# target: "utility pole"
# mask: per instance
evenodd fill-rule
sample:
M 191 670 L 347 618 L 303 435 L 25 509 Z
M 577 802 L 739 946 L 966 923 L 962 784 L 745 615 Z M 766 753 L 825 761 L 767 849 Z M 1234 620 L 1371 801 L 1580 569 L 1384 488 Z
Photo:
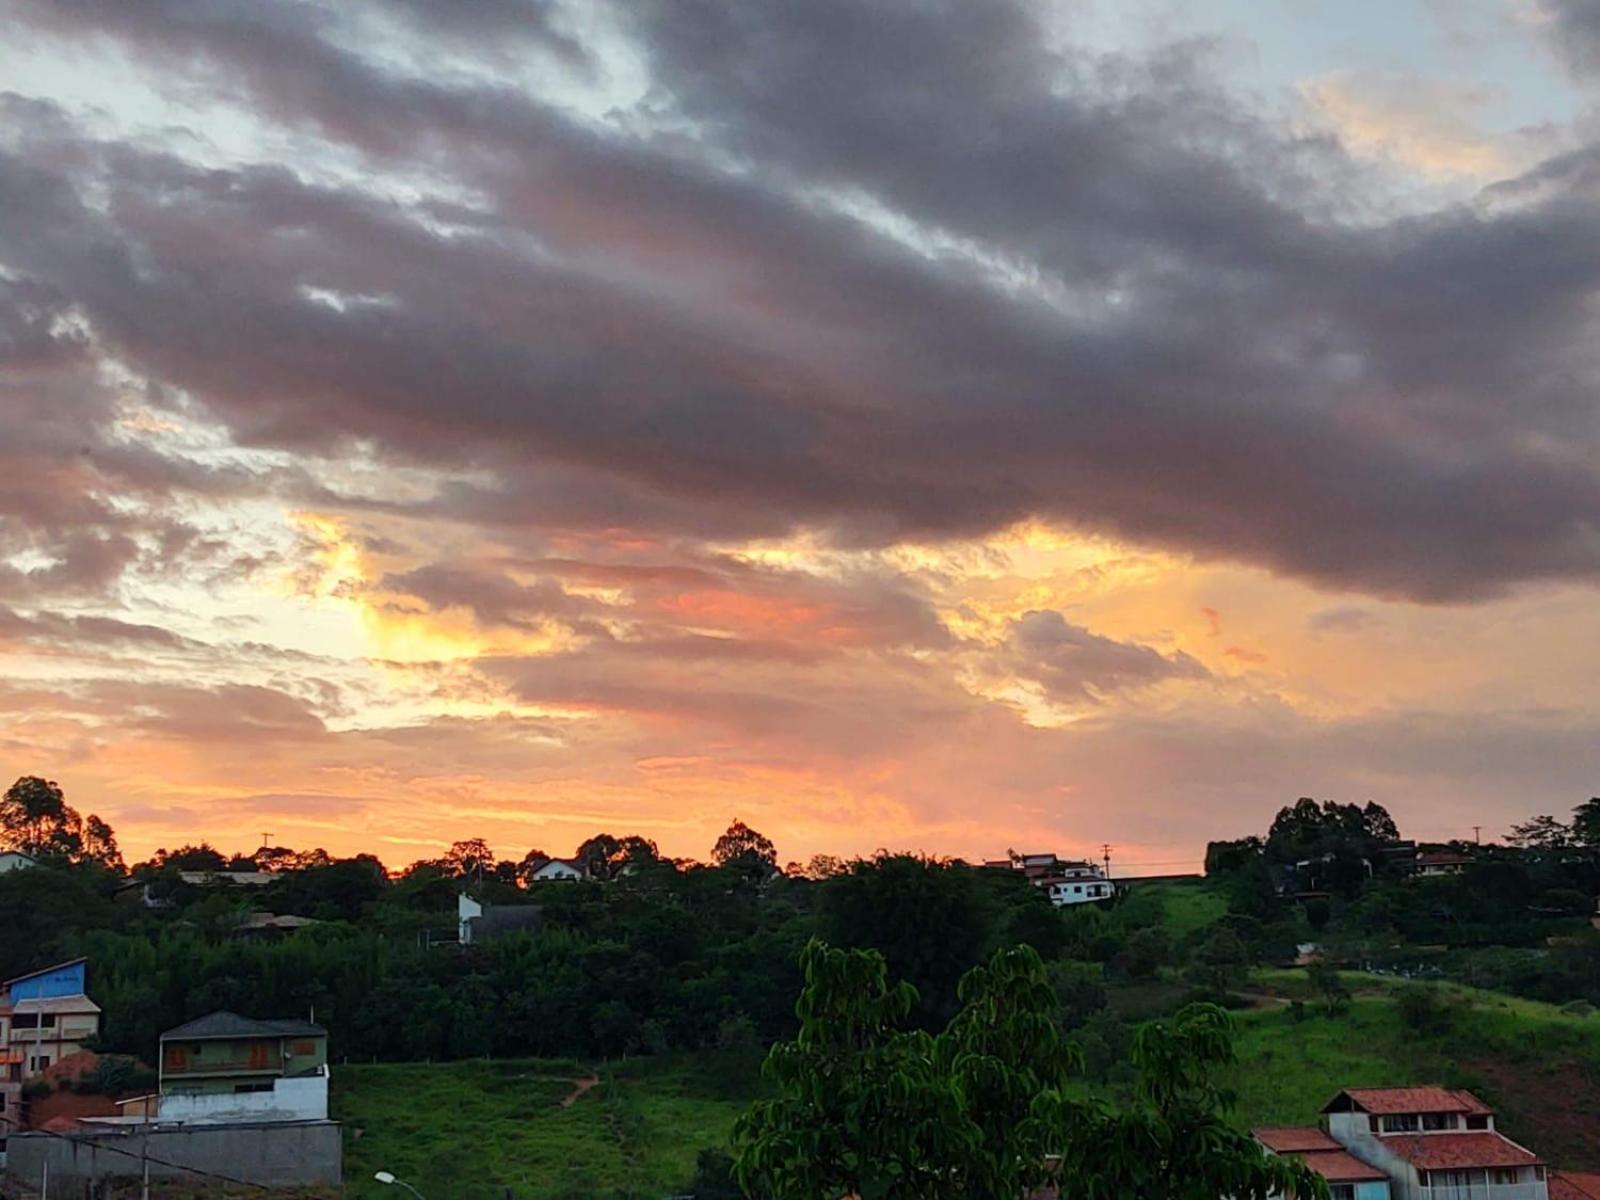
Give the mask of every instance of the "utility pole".
M 261 849 L 265 849 L 269 847 L 271 837 L 274 835 L 270 832 L 262 832 L 262 844 Z
M 1110 857 L 1112 846 L 1108 843 L 1103 843 L 1102 847 L 1103 857 L 1104 875 L 1108 880 L 1110 877 Z
M 1474 835 L 1474 843 L 1481 845 L 1481 825 L 1473 825 Z

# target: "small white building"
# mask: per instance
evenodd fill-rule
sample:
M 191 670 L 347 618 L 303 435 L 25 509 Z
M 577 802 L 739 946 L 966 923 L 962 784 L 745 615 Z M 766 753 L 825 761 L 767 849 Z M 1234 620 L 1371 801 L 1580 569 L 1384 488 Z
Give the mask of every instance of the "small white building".
M 584 879 L 586 875 L 582 865 L 576 861 L 552 858 L 544 861 L 530 871 L 526 877 L 529 882 L 575 881 Z
M 0 874 L 5 874 L 12 871 L 32 868 L 38 865 L 37 859 L 19 851 L 0 852 Z
M 1106 900 L 1111 898 L 1114 892 L 1114 885 L 1095 867 L 1092 874 L 1079 874 L 1041 881 L 1039 886 L 1044 887 L 1052 903 L 1059 907 Z
M 987 860 L 982 864 L 985 869 L 1009 869 L 1024 875 L 1033 885 L 1044 890 L 1053 904 L 1059 907 L 1108 900 L 1115 894 L 1115 887 L 1100 865 L 1086 860 L 1064 860 L 1054 853 L 1035 853 L 1019 854 L 1012 851 L 1005 860 Z

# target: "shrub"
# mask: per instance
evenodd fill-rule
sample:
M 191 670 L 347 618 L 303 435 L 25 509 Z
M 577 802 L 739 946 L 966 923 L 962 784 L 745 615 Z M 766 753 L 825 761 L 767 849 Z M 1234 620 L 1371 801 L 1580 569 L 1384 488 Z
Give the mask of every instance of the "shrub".
M 1398 990 L 1396 1000 L 1399 1017 L 1406 1027 L 1416 1033 L 1426 1036 L 1438 1035 L 1448 1031 L 1454 1024 L 1460 1004 L 1434 988 L 1424 984 L 1410 984 Z

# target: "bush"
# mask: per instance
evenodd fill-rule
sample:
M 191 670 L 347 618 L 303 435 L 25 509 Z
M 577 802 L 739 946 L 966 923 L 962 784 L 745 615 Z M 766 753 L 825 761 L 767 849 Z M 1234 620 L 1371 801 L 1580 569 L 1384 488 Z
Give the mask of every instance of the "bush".
M 698 1200 L 740 1200 L 744 1195 L 734 1175 L 734 1161 L 730 1154 L 719 1148 L 707 1147 L 697 1153 L 695 1172 L 687 1190 L 689 1195 Z
M 52 1091 L 52 1086 L 48 1081 L 41 1079 L 35 1079 L 24 1084 L 21 1090 L 21 1096 L 24 1101 L 30 1101 L 50 1095 Z
M 1433 1036 L 1447 1032 L 1455 1023 L 1460 1004 L 1433 987 L 1423 984 L 1410 984 L 1398 990 L 1396 1000 L 1399 1017 L 1407 1028 L 1423 1036 Z
M 158 1085 L 158 1075 L 129 1056 L 117 1055 L 100 1056 L 92 1069 L 78 1076 L 75 1082 L 75 1090 L 82 1094 L 113 1096 L 154 1091 Z

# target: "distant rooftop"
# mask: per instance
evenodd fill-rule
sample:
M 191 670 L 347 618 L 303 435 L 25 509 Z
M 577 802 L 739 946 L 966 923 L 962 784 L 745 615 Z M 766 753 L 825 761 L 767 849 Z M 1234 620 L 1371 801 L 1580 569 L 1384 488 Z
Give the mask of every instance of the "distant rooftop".
M 175 1040 L 186 1041 L 263 1037 L 326 1036 L 326 1028 L 309 1022 L 294 1020 L 259 1020 L 243 1017 L 230 1012 L 218 1011 L 201 1017 L 161 1034 L 161 1041 Z
M 1427 1085 L 1411 1087 L 1379 1088 L 1345 1088 L 1324 1108 L 1323 1112 L 1346 1111 L 1350 1106 L 1372 1114 L 1449 1113 L 1490 1114 L 1493 1110 L 1469 1092 L 1437 1086 Z

